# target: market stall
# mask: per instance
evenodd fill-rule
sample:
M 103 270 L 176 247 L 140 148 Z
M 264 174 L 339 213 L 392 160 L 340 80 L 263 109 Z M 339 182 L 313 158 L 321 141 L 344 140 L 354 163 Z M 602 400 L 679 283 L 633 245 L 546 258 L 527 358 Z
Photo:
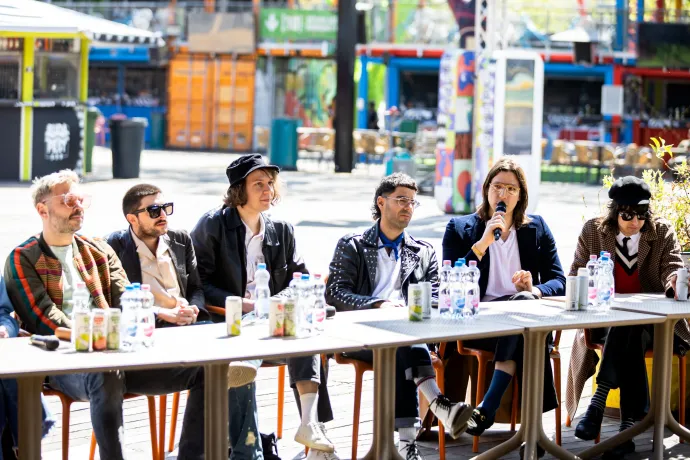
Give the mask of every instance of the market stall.
M 121 46 L 160 46 L 164 43 L 157 34 L 61 8 L 51 4 L 32 0 L 0 0 L 0 124 L 4 147 L 0 152 L 0 180 L 13 180 L 28 181 L 35 177 L 66 168 L 82 171 L 85 139 L 85 114 L 88 91 L 88 61 L 90 44 L 94 42 L 117 44 Z

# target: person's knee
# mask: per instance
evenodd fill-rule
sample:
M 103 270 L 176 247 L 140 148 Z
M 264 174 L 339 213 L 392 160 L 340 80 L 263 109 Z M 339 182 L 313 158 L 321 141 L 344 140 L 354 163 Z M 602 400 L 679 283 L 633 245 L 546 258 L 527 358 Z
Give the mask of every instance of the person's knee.
M 104 395 L 108 400 L 117 399 L 121 400 L 125 392 L 124 374 L 120 371 L 116 371 L 112 372 L 96 373 L 86 374 L 86 388 L 90 399 L 91 399 L 98 395 Z
M 299 382 L 314 382 L 317 386 L 320 382 L 320 369 L 321 363 L 319 355 L 304 357 L 287 359 L 287 364 L 291 387 L 293 387 Z

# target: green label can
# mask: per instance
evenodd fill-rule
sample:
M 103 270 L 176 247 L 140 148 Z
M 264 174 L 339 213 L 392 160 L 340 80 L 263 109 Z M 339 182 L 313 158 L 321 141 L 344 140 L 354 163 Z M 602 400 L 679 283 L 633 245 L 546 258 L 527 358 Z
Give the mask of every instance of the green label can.
M 417 284 L 410 284 L 408 290 L 408 302 L 409 320 L 417 322 L 423 320 L 423 288 Z
M 269 305 L 269 335 L 273 337 L 280 337 L 284 336 L 284 304 L 283 299 L 276 297 L 271 297 Z
M 227 332 L 228 336 L 237 336 L 241 335 L 242 305 L 242 298 L 237 296 L 227 296 L 225 302 L 226 322 Z
M 120 350 L 120 335 L 121 313 L 119 309 L 115 308 L 111 308 L 106 310 L 107 322 L 107 350 Z
M 89 352 L 91 349 L 92 336 L 91 329 L 91 316 L 89 312 L 74 312 L 73 316 L 72 333 L 72 341 L 77 352 Z
M 284 335 L 287 337 L 293 337 L 297 336 L 297 323 L 298 319 L 297 316 L 296 303 L 293 297 L 284 301 Z

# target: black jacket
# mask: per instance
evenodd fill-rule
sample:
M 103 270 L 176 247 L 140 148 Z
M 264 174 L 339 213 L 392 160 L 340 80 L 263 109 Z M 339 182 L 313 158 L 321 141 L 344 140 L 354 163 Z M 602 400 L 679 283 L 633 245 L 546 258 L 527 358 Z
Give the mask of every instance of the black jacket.
M 177 278 L 180 289 L 181 296 L 188 300 L 190 305 L 196 305 L 200 310 L 196 321 L 203 321 L 210 320 L 210 316 L 205 307 L 204 293 L 197 269 L 197 263 L 191 238 L 187 232 L 182 230 L 169 230 L 163 237 L 170 249 L 169 253 L 176 269 Z M 135 242 L 129 229 L 113 232 L 106 238 L 108 243 L 114 250 L 121 262 L 128 278 L 131 283 L 142 283 L 141 266 Z M 160 321 L 158 326 L 166 326 L 171 324 Z
M 549 228 L 541 217 L 536 215 L 530 215 L 531 221 L 517 229 L 517 238 L 521 267 L 532 274 L 533 286 L 538 288 L 544 297 L 565 295 L 565 276 L 557 252 L 555 240 Z M 470 215 L 450 219 L 443 238 L 443 260 L 449 260 L 453 263 L 459 258 L 464 258 L 468 261 L 478 259 L 470 247 L 482 238 L 487 224 L 475 213 Z M 480 272 L 480 294 L 483 299 L 487 288 L 490 265 L 490 255 L 488 250 L 478 265 Z
M 209 305 L 224 307 L 226 296 L 237 296 L 244 297 L 247 285 L 245 236 L 246 229 L 236 208 L 223 206 L 210 211 L 202 216 L 192 231 L 191 236 L 196 251 L 199 271 L 206 299 Z M 265 234 L 262 248 L 265 262 L 270 275 L 269 287 L 272 295 L 289 295 L 288 287 L 294 272 L 309 273 L 303 261 L 297 253 L 293 227 L 288 223 L 271 219 L 264 214 Z
M 349 234 L 339 240 L 329 268 L 329 276 L 326 293 L 327 303 L 336 307 L 338 311 L 358 310 L 371 308 L 374 303 L 387 300 L 371 296 L 376 286 L 377 257 L 379 242 L 379 227 L 377 223 L 362 234 Z M 401 263 L 401 284 L 403 297 L 407 301 L 409 283 L 432 282 L 432 298 L 437 299 L 438 293 L 438 265 L 434 249 L 429 243 L 413 238 L 405 231 L 400 253 Z

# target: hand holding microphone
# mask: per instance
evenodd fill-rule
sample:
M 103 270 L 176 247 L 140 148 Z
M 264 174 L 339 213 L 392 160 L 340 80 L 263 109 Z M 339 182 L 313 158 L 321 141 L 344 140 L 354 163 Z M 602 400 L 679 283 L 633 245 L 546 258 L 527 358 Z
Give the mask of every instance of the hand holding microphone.
M 506 210 L 506 204 L 502 201 L 500 201 L 497 205 L 496 210 L 494 214 L 494 217 L 496 217 L 497 213 L 501 212 L 505 214 Z M 495 228 L 494 231 L 494 240 L 497 241 L 501 236 L 503 228 Z

